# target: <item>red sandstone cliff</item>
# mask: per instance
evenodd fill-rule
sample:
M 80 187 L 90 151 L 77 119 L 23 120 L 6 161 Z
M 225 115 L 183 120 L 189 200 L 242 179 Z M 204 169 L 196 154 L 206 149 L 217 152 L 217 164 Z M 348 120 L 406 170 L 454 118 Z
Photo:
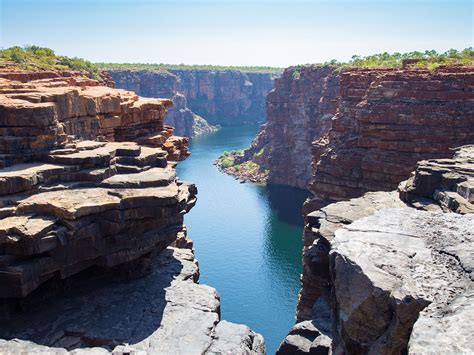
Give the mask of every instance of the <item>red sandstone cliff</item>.
M 141 98 L 133 92 L 109 88 L 74 73 L 15 72 L 0 72 L 0 353 L 12 354 L 23 353 L 162 353 L 221 353 L 226 352 L 265 353 L 263 337 L 245 326 L 221 321 L 219 297 L 215 289 L 198 283 L 199 271 L 183 222 L 184 216 L 196 203 L 196 186 L 179 181 L 176 175 L 174 161 L 187 157 L 187 139 L 172 136 L 173 128 L 163 124 L 166 111 L 171 105 L 171 100 Z
M 356 353 L 390 353 L 411 350 L 418 352 L 422 343 L 434 350 L 442 345 L 447 352 L 465 351 L 470 348 L 460 329 L 453 324 L 446 329 L 440 324 L 452 324 L 452 316 L 462 320 L 471 312 L 458 304 L 468 304 L 472 298 L 470 281 L 467 274 L 456 267 L 451 271 L 459 283 L 455 283 L 441 271 L 459 262 L 463 270 L 470 270 L 466 259 L 456 253 L 463 248 L 472 249 L 472 217 L 440 214 L 441 210 L 463 214 L 473 213 L 472 180 L 473 175 L 472 146 L 463 149 L 450 161 L 455 147 L 474 143 L 474 68 L 450 66 L 431 71 L 416 69 L 346 69 L 339 74 L 339 90 L 336 110 L 325 133 L 312 144 L 312 178 L 310 190 L 314 196 L 305 205 L 305 221 L 302 283 L 297 308 L 297 323 L 282 344 L 279 353 L 295 352 L 308 353 L 317 350 Z M 407 279 L 427 287 L 438 280 L 429 279 L 432 272 L 445 281 L 445 288 L 436 294 L 420 294 Z M 419 160 L 418 168 L 409 180 L 400 185 L 401 197 L 412 207 L 429 211 L 424 214 L 406 206 L 393 192 L 401 181 L 409 178 Z M 279 142 L 268 142 L 273 145 L 295 138 L 282 126 Z M 420 276 L 416 270 L 427 266 L 433 270 Z M 426 335 L 436 328 L 440 341 Z M 443 247 L 455 251 L 443 260 Z M 419 250 L 405 258 L 409 250 Z M 432 261 L 428 255 L 436 255 Z

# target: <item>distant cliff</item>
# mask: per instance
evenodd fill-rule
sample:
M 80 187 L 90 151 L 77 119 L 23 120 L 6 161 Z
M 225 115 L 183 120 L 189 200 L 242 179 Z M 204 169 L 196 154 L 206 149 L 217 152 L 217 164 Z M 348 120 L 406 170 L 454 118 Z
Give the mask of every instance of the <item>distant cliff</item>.
M 207 122 L 214 125 L 235 125 L 249 123 L 260 123 L 265 121 L 265 101 L 267 93 L 272 89 L 275 74 L 267 73 L 245 73 L 238 70 L 166 70 L 162 69 L 146 70 L 123 70 L 113 69 L 107 71 L 116 83 L 116 87 L 134 91 L 141 96 L 150 97 L 160 97 L 172 99 L 175 105 L 169 112 L 166 122 L 174 126 L 176 135 L 188 136 L 212 129 L 208 127 Z
M 189 107 L 195 112 L 204 117 L 210 124 L 233 125 L 245 123 L 260 123 L 265 121 L 265 97 L 272 88 L 275 74 L 265 73 L 247 73 L 236 70 L 170 70 L 180 78 L 178 88 L 187 98 Z
M 165 121 L 167 123 L 174 127 L 176 135 L 190 137 L 198 134 L 215 130 L 215 128 L 211 126 L 201 117 L 188 108 L 186 98 L 178 89 L 179 78 L 175 74 L 163 69 L 155 70 L 108 70 L 107 72 L 115 83 L 115 87 L 133 91 L 142 97 L 168 98 L 173 101 L 173 107 L 168 110 Z

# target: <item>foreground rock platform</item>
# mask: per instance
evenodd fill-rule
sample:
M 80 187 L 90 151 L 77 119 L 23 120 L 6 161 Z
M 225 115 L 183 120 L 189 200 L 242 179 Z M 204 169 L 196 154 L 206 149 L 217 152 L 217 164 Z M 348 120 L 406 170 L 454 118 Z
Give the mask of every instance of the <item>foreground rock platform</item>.
M 448 353 L 472 353 L 474 349 L 470 336 L 473 330 L 469 320 L 472 315 L 473 289 L 472 271 L 474 266 L 474 220 L 472 216 L 438 212 L 428 212 L 405 208 L 380 210 L 372 216 L 361 219 L 340 230 L 336 231 L 330 254 L 330 260 L 335 311 L 334 352 L 345 351 L 351 353 L 393 353 L 406 351 L 409 339 L 408 351 L 415 354 L 418 350 L 439 352 L 441 348 Z M 450 326 L 438 333 L 439 325 L 444 323 Z M 453 322 L 452 318 L 456 318 L 459 322 Z M 411 331 L 414 325 L 413 338 Z
M 208 286 L 197 284 L 199 272 L 192 250 L 169 247 L 148 262 L 149 272 L 138 278 L 125 277 L 116 272 L 114 276 L 101 274 L 91 275 L 78 275 L 70 280 L 69 288 L 62 296 L 30 307 L 25 311 L 17 313 L 11 320 L 0 324 L 0 337 L 8 340 L 0 340 L 0 354 L 34 354 L 47 352 L 57 354 L 100 354 L 104 353 L 125 354 L 219 354 L 223 353 L 242 354 L 264 354 L 265 348 L 262 336 L 253 332 L 248 327 L 220 320 L 220 301 L 216 290 Z

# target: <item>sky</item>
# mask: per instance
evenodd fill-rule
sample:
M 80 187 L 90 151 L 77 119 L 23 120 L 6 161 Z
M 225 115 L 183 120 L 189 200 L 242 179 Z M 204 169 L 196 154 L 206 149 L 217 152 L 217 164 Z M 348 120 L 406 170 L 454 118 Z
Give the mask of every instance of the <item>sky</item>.
M 458 49 L 474 46 L 473 0 L 312 0 L 154 0 L 0 0 L 0 47 L 6 48 L 16 45 L 38 45 L 52 48 L 57 54 L 81 57 L 96 62 L 124 62 L 190 64 L 287 66 L 299 64 L 318 63 L 334 59 L 346 61 L 353 55 L 367 55 L 386 51 L 397 52 L 432 49 L 443 51 L 453 48 Z

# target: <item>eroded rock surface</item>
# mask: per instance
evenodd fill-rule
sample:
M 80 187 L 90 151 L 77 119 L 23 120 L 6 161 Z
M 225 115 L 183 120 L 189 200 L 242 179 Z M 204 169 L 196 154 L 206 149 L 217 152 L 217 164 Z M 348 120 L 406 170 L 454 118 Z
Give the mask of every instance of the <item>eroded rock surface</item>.
M 161 147 L 173 134 L 173 128 L 163 124 L 166 111 L 172 104 L 171 100 L 141 98 L 132 92 L 98 85 L 101 83 L 89 79 L 86 84 L 74 77 L 42 79 L 24 82 L 9 80 L 1 77 L 2 73 L 0 69 L 0 150 L 2 155 L 0 159 L 0 167 L 37 158 L 42 154 L 58 148 L 67 148 L 66 144 L 73 140 L 70 138 L 110 141 L 138 141 L 143 145 Z M 167 149 L 178 158 L 183 159 L 189 154 L 180 148 Z M 12 73 L 8 72 L 5 76 L 10 77 Z
M 474 146 L 465 146 L 457 149 L 453 158 L 421 161 L 410 179 L 400 184 L 399 191 L 389 192 L 370 192 L 361 197 L 331 204 L 307 214 L 304 238 L 302 286 L 298 300 L 296 329 L 305 328 L 305 323 L 315 327 L 310 338 L 307 333 L 291 331 L 280 347 L 281 353 L 310 353 L 310 345 L 315 334 L 324 334 L 332 339 L 330 350 L 336 353 L 374 353 L 381 354 L 430 352 L 467 353 L 474 351 L 468 337 L 473 330 L 467 320 L 472 316 L 472 270 L 474 263 L 474 220 L 469 199 L 469 184 L 474 163 L 471 159 Z M 441 191 L 451 199 L 439 198 Z
M 467 304 L 472 302 L 472 285 L 471 275 L 474 258 L 474 220 L 471 215 L 446 214 L 441 212 L 427 212 L 406 208 L 380 210 L 372 216 L 361 219 L 336 232 L 330 256 L 334 303 L 334 331 L 333 346 L 335 352 L 344 351 L 351 353 L 397 353 L 406 351 L 413 325 L 417 329 L 411 342 L 414 348 L 408 347 L 410 353 L 425 342 L 433 349 L 437 348 L 438 339 L 431 328 L 432 338 L 427 342 L 426 335 L 419 336 L 422 329 L 429 330 L 431 323 L 439 326 L 439 322 L 447 322 L 452 328 L 446 331 L 455 335 L 448 344 L 445 337 L 441 342 L 444 349 L 449 353 L 474 351 L 474 347 L 468 338 L 466 328 L 473 329 L 469 324 L 453 322 L 443 317 L 457 317 L 447 310 L 455 308 L 467 318 L 472 312 Z M 464 304 L 465 309 L 459 309 L 458 303 Z
M 474 213 L 474 146 L 468 145 L 457 149 L 453 159 L 433 159 L 419 162 L 414 172 L 410 178 L 399 185 L 400 197 L 415 207 L 422 209 L 429 209 L 434 204 L 438 204 L 446 211 L 451 211 L 463 214 Z

